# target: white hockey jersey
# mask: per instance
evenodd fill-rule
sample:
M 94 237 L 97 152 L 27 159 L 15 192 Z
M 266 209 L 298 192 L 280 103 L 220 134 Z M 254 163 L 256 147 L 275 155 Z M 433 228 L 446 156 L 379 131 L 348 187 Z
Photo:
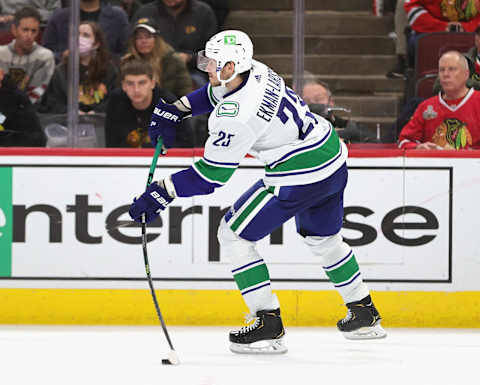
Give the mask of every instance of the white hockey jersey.
M 347 156 L 347 148 L 339 139 L 331 124 L 326 120 L 310 112 L 308 107 L 296 93 L 286 86 L 284 80 L 271 69 L 255 60 L 247 81 L 234 91 L 219 97 L 217 87 L 208 87 L 207 92 L 211 104 L 215 106 L 208 119 L 209 137 L 205 145 L 204 157 L 192 166 L 198 176 L 213 187 L 218 187 L 226 183 L 247 153 L 260 160 L 265 166 L 264 184 L 268 186 L 302 185 L 317 182 L 330 176 L 345 163 Z

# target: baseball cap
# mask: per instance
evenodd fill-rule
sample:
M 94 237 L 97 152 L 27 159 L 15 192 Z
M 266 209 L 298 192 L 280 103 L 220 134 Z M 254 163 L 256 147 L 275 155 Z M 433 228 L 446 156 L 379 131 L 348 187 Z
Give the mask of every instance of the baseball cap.
M 150 18 L 142 18 L 138 19 L 135 25 L 134 30 L 136 30 L 140 28 L 143 28 L 153 34 L 157 34 L 158 33 L 156 25 Z

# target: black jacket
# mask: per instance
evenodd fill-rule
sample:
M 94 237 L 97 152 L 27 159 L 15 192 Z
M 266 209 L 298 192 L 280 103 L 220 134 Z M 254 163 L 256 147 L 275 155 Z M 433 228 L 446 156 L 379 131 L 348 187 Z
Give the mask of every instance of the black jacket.
M 151 148 L 152 146 L 148 134 L 148 129 L 153 111 L 159 99 L 162 98 L 168 102 L 172 102 L 177 99 L 172 93 L 156 86 L 153 91 L 153 95 L 152 102 L 148 108 L 144 110 L 139 110 L 135 109 L 126 93 L 120 88 L 113 91 L 108 101 L 106 113 L 105 129 L 106 147 L 124 147 L 133 148 L 138 147 Z M 177 135 L 175 147 L 192 147 L 193 143 L 191 123 L 187 120 L 182 123 L 177 131 Z
M 4 121 L 0 125 L 0 147 L 11 146 L 23 146 L 27 147 L 40 146 L 45 146 L 46 140 L 45 136 L 41 128 L 40 122 L 29 99 L 23 92 L 18 89 L 8 76 L 5 77 L 0 88 L 0 121 Z

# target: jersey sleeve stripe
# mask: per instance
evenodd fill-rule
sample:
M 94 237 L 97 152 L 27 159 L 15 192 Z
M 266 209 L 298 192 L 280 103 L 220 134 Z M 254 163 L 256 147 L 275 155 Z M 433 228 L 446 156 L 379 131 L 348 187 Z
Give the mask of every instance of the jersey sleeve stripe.
M 207 164 L 203 159 L 201 159 L 193 164 L 193 167 L 198 174 L 204 179 L 210 183 L 218 183 L 222 185 L 226 183 L 230 178 L 233 174 L 237 168 L 225 167 L 220 167 L 212 165 Z

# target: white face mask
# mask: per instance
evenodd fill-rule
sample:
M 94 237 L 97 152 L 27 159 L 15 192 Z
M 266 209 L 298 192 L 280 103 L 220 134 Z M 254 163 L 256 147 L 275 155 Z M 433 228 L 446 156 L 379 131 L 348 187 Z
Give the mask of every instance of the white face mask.
M 80 36 L 79 39 L 79 54 L 82 55 L 86 54 L 93 50 L 93 40 Z

